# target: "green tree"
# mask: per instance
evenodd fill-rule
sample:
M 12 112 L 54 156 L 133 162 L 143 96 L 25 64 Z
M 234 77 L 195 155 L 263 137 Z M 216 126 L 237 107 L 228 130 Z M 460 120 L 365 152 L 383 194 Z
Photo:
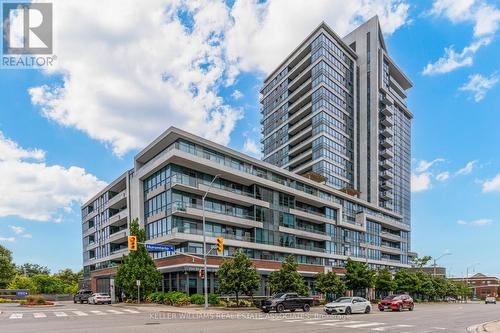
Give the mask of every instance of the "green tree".
M 345 268 L 346 270 L 345 277 L 346 285 L 349 290 L 358 290 L 373 287 L 375 279 L 375 271 L 371 269 L 363 263 L 353 261 L 351 258 L 348 258 Z
M 397 285 L 393 278 L 392 274 L 387 267 L 378 270 L 375 279 L 374 285 L 376 290 L 383 292 L 388 293 L 395 290 L 397 287 Z
M 69 269 L 60 270 L 58 273 L 54 274 L 54 277 L 58 278 L 61 282 L 63 286 L 63 292 L 67 294 L 73 294 L 77 292 L 78 290 L 78 280 L 82 277 L 83 273 L 82 271 L 78 272 L 73 272 L 71 269 L 67 268 Z
M 424 297 L 429 298 L 434 298 L 436 293 L 432 279 L 430 275 L 424 272 L 419 271 L 415 273 L 416 278 L 417 276 L 417 281 L 418 281 L 414 292 L 418 293 Z
M 0 289 L 5 288 L 16 275 L 15 266 L 12 260 L 12 252 L 0 244 Z
M 269 287 L 273 293 L 286 292 L 295 292 L 301 295 L 308 295 L 308 289 L 302 276 L 298 273 L 297 269 L 298 265 L 293 255 L 288 255 L 285 259 L 281 266 L 280 270 L 272 272 L 269 276 Z
M 440 298 L 442 299 L 443 297 L 447 296 L 447 280 L 443 277 L 437 276 L 433 276 L 432 279 L 432 283 L 435 291 L 435 295 Z
M 239 295 L 242 293 L 248 295 L 252 295 L 259 287 L 260 281 L 260 277 L 252 261 L 242 251 L 238 250 L 232 259 L 227 259 L 221 264 L 217 273 L 219 284 L 218 290 L 222 293 L 230 294 L 234 293 L 236 297 L 236 303 L 239 304 Z
M 394 281 L 396 282 L 396 287 L 397 285 L 396 291 L 399 292 L 415 293 L 417 289 L 417 286 L 419 281 L 417 275 L 413 272 L 411 272 L 406 269 L 401 269 L 396 272 L 396 273 L 394 277 Z
M 129 298 L 136 299 L 137 295 L 137 289 L 136 280 L 141 280 L 140 293 L 141 297 L 144 297 L 156 289 L 161 284 L 161 273 L 157 270 L 153 260 L 148 254 L 143 244 L 139 244 L 136 251 L 131 251 L 130 254 L 123 257 L 123 262 L 118 267 L 115 279 L 116 285 L 122 288 Z M 143 243 L 145 240 L 145 231 L 139 228 L 138 219 L 134 219 L 130 225 L 130 235 L 133 235 L 137 237 L 137 243 Z
M 26 263 L 22 265 L 17 265 L 16 268 L 17 274 L 21 275 L 25 275 L 29 277 L 30 277 L 37 274 L 49 275 L 50 274 L 50 270 L 48 267 L 30 263 Z
M 58 277 L 42 274 L 36 274 L 31 277 L 35 289 L 35 293 L 48 294 L 52 294 L 63 293 L 64 287 L 63 283 L 57 278 Z
M 332 271 L 325 273 L 320 273 L 316 274 L 315 281 L 315 286 L 316 290 L 328 296 L 333 294 L 337 296 L 343 295 L 347 288 L 344 282 Z
M 416 267 L 419 268 L 421 268 L 428 264 L 428 262 L 433 258 L 430 256 L 425 256 L 421 257 L 416 257 L 416 258 L 412 260 L 411 264 Z
M 37 292 L 36 287 L 33 281 L 30 277 L 22 275 L 17 274 L 11 281 L 8 286 L 9 289 L 25 289 L 29 290 L 30 293 L 33 294 Z

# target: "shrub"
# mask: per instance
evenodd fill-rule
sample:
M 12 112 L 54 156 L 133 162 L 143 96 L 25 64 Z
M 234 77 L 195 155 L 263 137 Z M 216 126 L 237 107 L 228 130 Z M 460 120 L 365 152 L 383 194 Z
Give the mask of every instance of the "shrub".
M 185 294 L 181 292 L 169 292 L 165 294 L 165 297 L 163 303 L 169 305 L 179 306 L 186 305 L 190 304 L 189 299 L 189 297 Z
M 158 304 L 163 304 L 165 300 L 167 293 L 163 292 L 154 292 L 152 293 L 146 297 L 146 301 Z
M 220 300 L 218 296 L 214 293 L 210 293 L 208 296 L 208 300 L 209 304 L 214 305 L 218 305 L 220 304 Z
M 191 294 L 190 300 L 191 304 L 195 304 L 200 305 L 204 304 L 204 295 L 198 294 L 193 294 L 192 296 Z
M 39 295 L 31 295 L 26 297 L 26 301 L 30 303 L 35 303 L 42 304 L 46 302 L 46 300 L 43 296 Z
M 42 298 L 37 298 L 35 301 L 35 303 L 40 304 L 44 304 L 47 302 Z
M 238 305 L 242 307 L 252 307 L 253 305 L 253 303 L 251 301 L 247 300 L 239 300 Z

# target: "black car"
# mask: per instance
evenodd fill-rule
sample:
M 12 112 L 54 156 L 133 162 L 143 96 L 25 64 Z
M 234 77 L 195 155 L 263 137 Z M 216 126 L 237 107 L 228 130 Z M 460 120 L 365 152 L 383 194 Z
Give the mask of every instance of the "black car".
M 89 303 L 88 302 L 88 298 L 93 294 L 92 290 L 80 290 L 74 295 L 73 299 L 74 303 L 80 302 L 79 303 L 81 304 L 85 302 Z
M 279 293 L 274 295 L 270 299 L 263 301 L 262 308 L 263 312 L 267 313 L 273 310 L 279 313 L 289 310 L 293 313 L 296 309 L 300 309 L 307 313 L 313 304 L 313 298 L 305 297 L 301 297 L 296 293 Z

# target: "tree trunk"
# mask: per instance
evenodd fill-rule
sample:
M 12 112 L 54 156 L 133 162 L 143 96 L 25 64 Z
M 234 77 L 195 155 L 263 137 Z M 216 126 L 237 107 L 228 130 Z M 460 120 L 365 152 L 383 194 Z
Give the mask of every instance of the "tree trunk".
M 239 307 L 239 292 L 236 292 L 236 307 Z

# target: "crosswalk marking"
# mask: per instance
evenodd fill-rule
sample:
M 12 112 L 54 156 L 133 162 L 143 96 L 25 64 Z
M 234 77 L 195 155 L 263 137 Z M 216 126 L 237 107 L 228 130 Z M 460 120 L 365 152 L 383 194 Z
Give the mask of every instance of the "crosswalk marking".
M 97 315 L 105 315 L 107 314 L 103 312 L 98 310 L 91 310 L 93 311 L 89 311 Z
M 34 318 L 45 318 L 46 316 L 46 314 L 44 313 L 33 313 Z
M 74 311 L 72 312 L 78 316 L 88 316 L 88 314 L 84 312 L 80 311 Z
M 339 319 L 330 319 L 332 320 L 327 320 L 315 321 L 311 321 L 303 322 L 306 324 L 314 324 L 330 322 L 337 322 L 341 320 Z M 320 319 L 322 319 L 321 317 Z
M 124 313 L 116 310 L 105 310 L 108 312 L 115 314 L 122 314 Z
M 57 317 L 67 317 L 67 314 L 64 312 L 54 312 L 54 315 Z
M 350 328 L 362 328 L 366 327 L 373 326 L 385 325 L 385 323 L 372 322 L 370 323 L 364 323 L 352 325 L 343 326 L 345 327 Z
M 14 313 L 8 318 L 11 319 L 21 319 L 23 316 L 23 314 L 21 313 Z
M 122 309 L 122 311 L 127 311 L 125 312 L 136 314 L 141 313 L 138 311 L 127 309 Z
M 407 328 L 414 327 L 414 325 L 399 324 L 399 325 L 388 326 L 382 327 L 373 328 L 370 330 L 375 331 L 384 331 L 388 329 L 403 328 Z
M 320 325 L 327 326 L 336 326 L 342 324 L 342 325 L 351 324 L 361 323 L 361 321 L 338 321 L 340 322 L 329 323 L 325 323 Z

